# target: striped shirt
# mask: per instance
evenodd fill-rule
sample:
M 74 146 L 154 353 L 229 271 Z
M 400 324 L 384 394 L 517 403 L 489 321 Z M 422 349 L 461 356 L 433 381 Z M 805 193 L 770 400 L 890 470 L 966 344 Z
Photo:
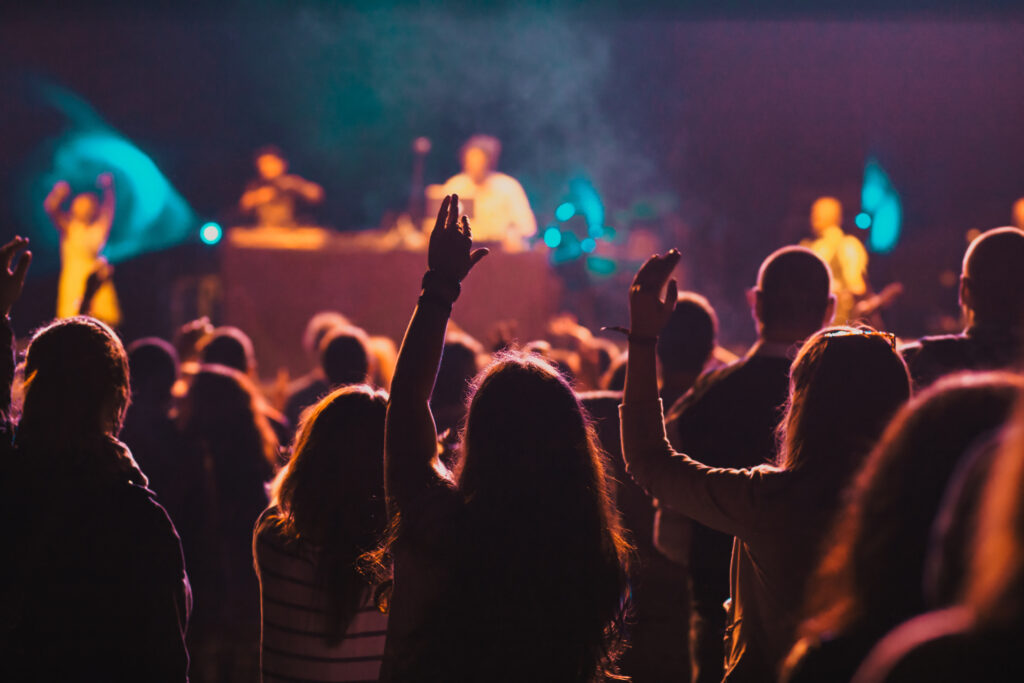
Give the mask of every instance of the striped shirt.
M 316 553 L 302 552 L 297 553 L 286 546 L 272 528 L 261 528 L 259 524 L 254 547 L 255 561 L 261 589 L 261 660 L 262 678 L 265 683 L 293 682 L 369 682 L 378 680 L 385 644 L 388 617 L 374 608 L 369 588 L 363 603 L 348 626 L 345 637 L 335 645 L 329 645 L 325 639 L 327 598 L 317 581 Z

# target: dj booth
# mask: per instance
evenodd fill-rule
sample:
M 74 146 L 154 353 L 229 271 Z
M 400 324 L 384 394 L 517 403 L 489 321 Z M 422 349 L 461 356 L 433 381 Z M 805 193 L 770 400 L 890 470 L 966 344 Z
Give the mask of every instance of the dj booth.
M 235 228 L 228 231 L 221 252 L 221 275 L 223 291 L 223 317 L 227 324 L 238 326 L 253 338 L 261 375 L 267 377 L 286 367 L 293 377 L 309 369 L 300 343 L 309 317 L 322 310 L 338 310 L 373 335 L 386 335 L 399 344 L 419 295 L 421 278 L 426 268 L 426 245 L 390 233 L 366 232 L 343 234 L 316 228 L 273 229 L 261 228 Z M 520 342 L 543 337 L 548 319 L 558 311 L 563 287 L 542 252 L 505 253 L 498 247 L 470 273 L 451 318 L 468 333 L 486 343 L 494 323 L 514 320 Z

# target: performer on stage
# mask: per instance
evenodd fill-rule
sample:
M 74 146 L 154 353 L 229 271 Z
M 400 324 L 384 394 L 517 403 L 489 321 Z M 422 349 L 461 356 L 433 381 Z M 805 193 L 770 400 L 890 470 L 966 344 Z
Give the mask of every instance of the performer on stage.
M 524 240 L 537 232 L 536 221 L 523 188 L 513 177 L 495 171 L 502 146 L 496 138 L 484 135 L 477 135 L 470 138 L 463 146 L 460 153 L 463 172 L 449 179 L 442 188 L 441 195 L 457 194 L 465 203 L 464 211 L 472 221 L 474 240 L 480 242 L 502 242 L 507 251 L 521 251 L 524 247 Z
M 68 211 L 62 207 L 71 194 L 70 185 L 64 180 L 57 182 L 44 201 L 44 208 L 61 235 L 61 272 L 58 285 L 57 318 L 66 318 L 81 314 L 87 314 L 112 326 L 118 325 L 122 317 L 119 304 L 110 275 L 112 269 L 101 254 L 107 241 L 114 217 L 115 203 L 113 176 L 109 173 L 102 173 L 96 182 L 102 193 L 102 201 L 92 192 L 82 192 L 72 199 Z
M 855 236 L 844 233 L 841 227 L 842 217 L 842 206 L 838 199 L 831 197 L 821 197 L 814 202 L 811 209 L 810 220 L 814 238 L 802 240 L 801 245 L 809 248 L 830 266 L 832 277 L 832 290 L 837 299 L 834 324 L 845 324 L 854 317 L 858 298 L 869 293 L 866 278 L 868 255 L 863 245 Z
M 258 151 L 255 156 L 255 164 L 259 174 L 258 178 L 249 184 L 239 203 L 241 210 L 247 213 L 254 213 L 258 226 L 295 227 L 295 201 L 299 199 L 314 205 L 323 200 L 323 188 L 318 184 L 304 179 L 294 174 L 287 174 L 288 162 L 277 148 L 267 147 Z

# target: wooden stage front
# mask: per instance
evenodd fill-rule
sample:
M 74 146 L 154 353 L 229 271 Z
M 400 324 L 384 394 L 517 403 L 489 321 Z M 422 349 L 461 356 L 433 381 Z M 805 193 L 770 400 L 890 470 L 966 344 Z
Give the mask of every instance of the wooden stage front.
M 303 227 L 290 233 L 262 234 L 250 229 L 229 230 L 221 249 L 221 272 L 225 323 L 245 330 L 253 339 L 261 375 L 267 379 L 285 367 L 293 377 L 309 369 L 300 344 L 310 316 L 322 310 L 338 310 L 373 335 L 387 335 L 399 344 L 418 297 L 421 278 L 426 268 L 426 250 L 404 247 L 379 235 L 364 233 L 344 234 Z M 507 253 L 496 249 L 470 273 L 452 313 L 454 322 L 486 344 L 492 326 L 498 321 L 516 320 L 520 342 L 543 337 L 546 325 L 561 303 L 562 286 L 543 253 Z

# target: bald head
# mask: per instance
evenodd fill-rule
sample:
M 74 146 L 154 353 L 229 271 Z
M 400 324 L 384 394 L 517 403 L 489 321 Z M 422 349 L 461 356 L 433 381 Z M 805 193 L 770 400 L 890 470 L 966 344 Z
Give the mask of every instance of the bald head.
M 779 341 L 799 341 L 814 333 L 832 318 L 833 299 L 830 292 L 831 275 L 827 265 L 811 250 L 801 247 L 785 247 L 772 253 L 761 265 L 756 291 L 755 314 L 762 328 L 762 336 Z
M 1011 227 L 1002 227 L 986 231 L 971 242 L 964 257 L 960 293 L 961 304 L 971 313 L 975 323 L 1018 326 L 1024 321 L 1024 231 Z

